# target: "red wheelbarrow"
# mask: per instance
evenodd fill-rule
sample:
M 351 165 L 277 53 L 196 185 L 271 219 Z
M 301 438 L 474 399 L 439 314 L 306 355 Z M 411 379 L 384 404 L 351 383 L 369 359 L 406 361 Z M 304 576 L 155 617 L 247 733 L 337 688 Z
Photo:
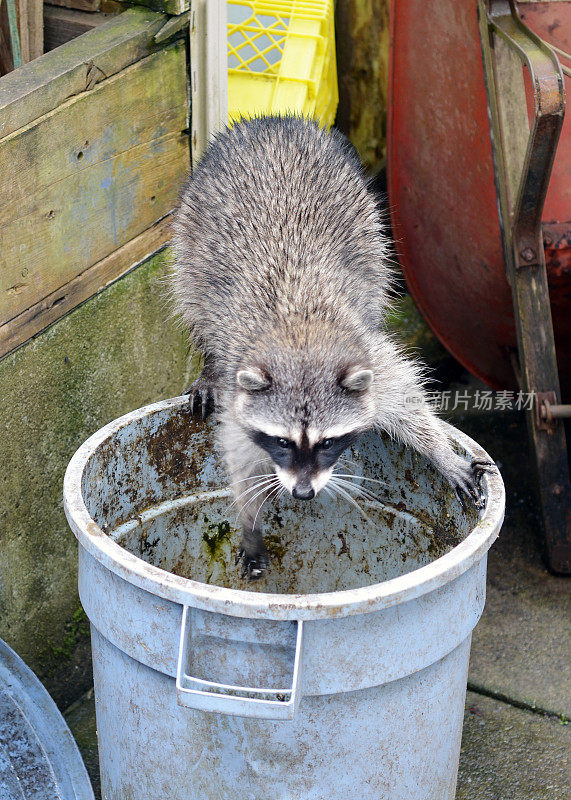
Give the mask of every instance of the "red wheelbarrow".
M 571 76 L 571 3 L 552 2 L 516 3 L 511 0 L 440 0 L 436 4 L 417 0 L 392 0 L 388 135 L 388 181 L 392 223 L 400 260 L 412 296 L 437 336 L 465 367 L 495 389 L 518 390 L 535 399 L 526 413 L 537 467 L 548 566 L 558 573 L 571 573 L 571 487 L 563 418 L 571 409 L 562 402 L 571 403 L 571 117 L 564 122 L 566 76 Z

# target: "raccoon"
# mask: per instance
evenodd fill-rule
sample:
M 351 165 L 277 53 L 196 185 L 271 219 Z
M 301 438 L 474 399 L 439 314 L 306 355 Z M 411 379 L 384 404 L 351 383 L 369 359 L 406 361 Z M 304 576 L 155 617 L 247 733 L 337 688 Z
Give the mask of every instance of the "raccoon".
M 420 367 L 404 356 L 382 326 L 392 289 L 388 242 L 376 203 L 355 150 L 339 131 L 325 132 L 315 122 L 296 116 L 274 116 L 243 120 L 215 137 L 183 190 L 174 225 L 176 263 L 173 288 L 179 311 L 205 361 L 202 374 L 187 391 L 194 410 L 204 415 L 215 407 L 219 416 L 218 434 L 242 523 L 243 540 L 235 563 L 241 562 L 241 575 L 251 580 L 261 577 L 269 565 L 258 513 L 267 497 L 286 491 L 299 500 L 310 500 L 326 486 L 341 455 L 366 430 L 381 429 L 428 457 L 460 496 L 479 502 L 479 481 L 489 462 L 468 462 L 453 451 L 442 427 L 426 400 Z

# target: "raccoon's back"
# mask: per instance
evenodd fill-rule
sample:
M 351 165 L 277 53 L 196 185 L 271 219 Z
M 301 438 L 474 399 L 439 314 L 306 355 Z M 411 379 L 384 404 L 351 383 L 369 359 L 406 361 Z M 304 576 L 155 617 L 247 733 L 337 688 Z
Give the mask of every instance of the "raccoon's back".
M 175 223 L 175 245 L 177 256 L 175 291 L 182 315 L 196 340 L 209 352 L 225 351 L 241 336 L 255 337 L 288 314 L 331 316 L 344 302 L 369 325 L 379 325 L 385 303 L 389 271 L 386 262 L 386 243 L 375 201 L 368 189 L 359 160 L 348 141 L 338 131 L 324 132 L 315 123 L 296 117 L 265 117 L 241 122 L 219 135 L 211 145 L 183 191 Z

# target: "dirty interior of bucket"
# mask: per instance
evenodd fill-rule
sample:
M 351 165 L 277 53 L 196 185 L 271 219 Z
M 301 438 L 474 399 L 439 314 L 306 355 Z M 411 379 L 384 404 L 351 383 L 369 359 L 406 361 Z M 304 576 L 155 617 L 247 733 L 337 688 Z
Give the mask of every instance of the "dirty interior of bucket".
M 266 577 L 251 584 L 242 579 L 234 562 L 241 536 L 233 498 L 213 433 L 215 423 L 203 423 L 194 418 L 185 404 L 160 409 L 129 423 L 100 445 L 91 457 L 83 474 L 83 494 L 89 513 L 106 534 L 131 553 L 161 569 L 202 582 L 252 591 L 303 594 L 339 591 L 379 583 L 424 566 L 448 552 L 469 534 L 480 514 L 473 505 L 465 511 L 446 482 L 425 459 L 399 443 L 371 431 L 345 453 L 336 472 L 371 478 L 382 483 L 353 480 L 376 498 L 354 496 L 361 510 L 341 496 L 331 497 L 322 492 L 310 502 L 295 501 L 288 495 L 269 499 L 262 508 L 264 538 L 272 560 Z

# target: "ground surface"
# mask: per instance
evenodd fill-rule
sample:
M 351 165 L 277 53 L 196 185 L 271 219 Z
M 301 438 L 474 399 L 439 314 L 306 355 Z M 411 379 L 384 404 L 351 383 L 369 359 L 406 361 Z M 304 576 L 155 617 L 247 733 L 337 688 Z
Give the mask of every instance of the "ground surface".
M 571 800 L 571 726 L 564 721 L 571 716 L 570 699 L 571 671 L 570 580 L 550 575 L 542 564 L 524 419 L 522 414 L 504 412 L 477 416 L 453 417 L 452 422 L 477 439 L 500 464 L 506 485 L 508 499 L 506 519 L 501 535 L 489 554 L 487 605 L 483 616 L 474 633 L 457 796 L 457 800 Z M 67 718 L 77 740 L 96 788 L 98 784 L 97 753 L 93 696 L 89 694 L 69 711 Z

